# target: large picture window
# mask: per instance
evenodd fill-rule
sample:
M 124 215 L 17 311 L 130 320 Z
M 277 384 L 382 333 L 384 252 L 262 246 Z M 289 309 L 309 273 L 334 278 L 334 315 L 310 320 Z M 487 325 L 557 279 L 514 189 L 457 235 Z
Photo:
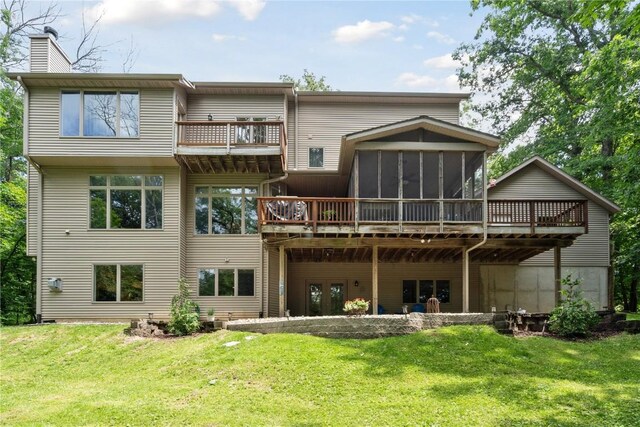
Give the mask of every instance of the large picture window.
M 430 297 L 436 296 L 440 303 L 445 304 L 450 303 L 450 280 L 403 280 L 402 294 L 403 304 L 409 304 L 420 303 L 425 304 Z
M 90 214 L 89 225 L 90 229 L 161 229 L 163 225 L 163 177 L 159 175 L 92 175 L 89 179 L 89 208 Z
M 195 234 L 257 234 L 257 187 L 231 187 L 197 186 L 195 190 Z
M 61 91 L 60 136 L 116 137 L 127 138 L 139 137 L 139 93 L 135 91 Z
M 121 264 L 106 264 L 104 265 L 94 265 L 94 301 L 99 302 L 139 302 L 143 301 L 143 284 L 144 280 L 143 265 Z
M 254 296 L 255 290 L 255 273 L 253 269 L 206 268 L 207 269 L 200 269 L 198 273 L 198 296 Z

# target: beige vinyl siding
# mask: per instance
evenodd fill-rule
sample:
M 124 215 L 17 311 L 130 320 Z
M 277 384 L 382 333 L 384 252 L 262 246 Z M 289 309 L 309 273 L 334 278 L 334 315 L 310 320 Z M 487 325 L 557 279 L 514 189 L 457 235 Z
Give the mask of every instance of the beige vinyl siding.
M 30 43 L 30 72 L 49 72 L 49 47 L 50 41 L 46 38 L 31 38 Z
M 186 277 L 187 273 L 187 192 L 187 174 L 185 169 L 181 167 L 180 174 L 180 189 L 179 193 L 180 201 L 180 221 L 179 225 L 180 241 L 179 240 L 180 248 L 180 277 Z
M 28 169 L 27 204 L 27 256 L 37 256 L 38 217 L 39 180 L 40 180 L 38 171 L 29 163 Z
M 65 56 L 58 47 L 52 41 L 49 48 L 49 64 L 48 71 L 54 73 L 67 73 L 71 72 L 71 65 Z
M 44 319 L 127 319 L 145 317 L 152 311 L 157 318 L 168 318 L 171 297 L 176 294 L 179 268 L 179 168 L 67 168 L 47 167 L 45 171 L 45 188 L 43 205 L 42 313 Z M 163 230 L 88 230 L 89 212 L 89 175 L 110 173 L 159 174 L 164 175 L 163 208 Z M 93 264 L 126 263 L 144 265 L 144 302 L 93 302 Z M 51 293 L 47 286 L 47 278 L 58 277 L 63 279 L 64 288 L 62 293 Z
M 441 312 L 462 312 L 462 263 L 379 263 L 379 302 L 385 309 L 387 313 L 394 313 L 402 309 L 402 280 L 449 280 L 451 288 L 451 303 L 441 305 Z M 316 280 L 343 281 L 347 286 L 346 298 L 351 299 L 359 297 L 371 300 L 372 276 L 372 268 L 371 263 L 302 263 L 290 262 L 288 266 L 288 296 L 287 303 L 292 315 L 300 315 L 305 314 L 307 299 L 307 280 Z M 482 306 L 478 266 L 473 264 L 470 268 L 470 306 L 472 310 L 480 311 Z M 357 279 L 359 287 L 353 286 Z
M 79 157 L 86 156 L 108 156 L 125 157 L 130 156 L 173 157 L 173 114 L 174 109 L 173 90 L 140 89 L 140 138 L 114 138 L 60 137 L 60 89 L 54 88 L 34 88 L 30 90 L 29 107 L 29 156 L 68 156 L 72 154 Z
M 298 169 L 308 169 L 308 148 L 313 147 L 324 147 L 324 169 L 331 170 L 337 170 L 342 136 L 351 133 L 424 115 L 457 124 L 459 113 L 457 104 L 383 104 L 343 103 L 299 103 Z M 294 130 L 295 116 L 293 112 L 295 106 L 290 102 L 289 107 L 290 111 L 288 131 L 289 141 L 289 168 L 294 166 Z
M 534 199 L 583 200 L 587 198 L 533 164 L 490 189 L 488 195 L 488 199 Z M 578 237 L 572 246 L 561 250 L 562 264 L 568 266 L 609 266 L 609 214 L 605 209 L 589 200 L 588 205 L 588 233 Z M 531 266 L 553 266 L 553 249 L 523 262 L 522 265 Z
M 282 96 L 249 96 L 237 95 L 233 96 L 221 95 L 189 95 L 188 100 L 188 120 L 207 120 L 208 114 L 213 114 L 213 121 L 220 120 L 234 120 L 238 117 L 263 117 L 271 119 L 275 119 L 277 116 L 284 117 L 284 105 Z
M 267 178 L 263 175 L 219 175 L 187 174 L 187 212 L 186 233 L 187 251 L 186 276 L 193 288 L 195 299 L 203 309 L 203 313 L 209 308 L 214 307 L 218 316 L 225 317 L 226 313 L 252 313 L 256 315 L 262 311 L 262 294 L 263 272 L 259 270 L 261 265 L 260 258 L 262 254 L 260 234 L 248 235 L 195 235 L 195 187 L 203 185 L 235 186 L 248 185 L 257 187 L 260 182 Z M 198 297 L 198 272 L 200 268 L 245 269 L 255 269 L 255 295 L 238 297 Z

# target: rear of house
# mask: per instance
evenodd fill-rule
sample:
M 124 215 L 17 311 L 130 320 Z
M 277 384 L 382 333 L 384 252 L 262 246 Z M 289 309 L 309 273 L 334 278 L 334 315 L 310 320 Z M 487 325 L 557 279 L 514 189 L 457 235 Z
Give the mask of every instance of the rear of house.
M 344 300 L 361 297 L 372 301 L 373 312 L 399 313 L 404 305 L 418 311 L 433 294 L 440 300 L 442 311 L 462 312 L 523 307 L 530 311 L 548 311 L 556 304 L 560 278 L 571 272 L 584 280 L 588 296 L 598 308 L 611 306 L 608 219 L 618 208 L 544 160 L 535 157 L 490 186 L 486 185 L 486 159 L 498 146 L 499 138 L 459 126 L 459 105 L 466 94 L 336 92 L 316 93 L 296 91 L 290 83 L 192 83 L 180 75 L 72 74 L 64 54 L 51 34 L 33 36 L 30 73 L 12 73 L 25 87 L 25 154 L 30 161 L 28 201 L 28 254 L 37 258 L 37 312 L 43 320 L 124 319 L 149 316 L 166 319 L 179 277 L 186 277 L 203 312 L 213 307 L 221 318 L 296 315 L 341 314 Z

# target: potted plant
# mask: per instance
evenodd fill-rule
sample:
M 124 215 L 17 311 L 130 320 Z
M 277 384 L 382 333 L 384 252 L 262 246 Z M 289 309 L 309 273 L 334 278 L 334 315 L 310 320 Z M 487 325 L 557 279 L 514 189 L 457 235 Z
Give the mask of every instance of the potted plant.
M 207 312 L 207 318 L 208 322 L 214 322 L 215 318 L 214 313 L 215 315 L 215 311 L 214 308 L 210 308 Z
M 349 300 L 345 302 L 343 310 L 347 315 L 355 316 L 358 315 L 363 315 L 368 311 L 370 302 L 366 301 L 362 298 L 356 298 L 353 300 Z
M 326 210 L 322 212 L 324 220 L 335 220 L 336 215 L 336 211 L 334 210 Z

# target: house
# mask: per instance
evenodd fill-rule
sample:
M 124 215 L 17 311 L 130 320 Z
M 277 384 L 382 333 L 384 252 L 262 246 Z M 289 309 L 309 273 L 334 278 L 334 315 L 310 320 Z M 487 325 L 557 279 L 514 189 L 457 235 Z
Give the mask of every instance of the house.
M 443 312 L 484 312 L 522 307 L 530 311 L 549 311 L 557 302 L 560 279 L 569 273 L 584 280 L 588 296 L 598 308 L 612 306 L 608 220 L 618 207 L 542 159 L 535 157 L 499 179 L 495 185 L 487 188 L 487 157 L 499 147 L 499 138 L 459 125 L 459 111 L 466 94 L 361 92 L 303 92 L 286 83 L 237 83 L 191 82 L 178 74 L 72 74 L 69 60 L 51 34 L 32 35 L 30 71 L 9 74 L 25 88 L 24 152 L 28 159 L 28 254 L 37 258 L 37 312 L 43 320 L 128 319 L 149 315 L 166 319 L 179 277 L 186 277 L 203 312 L 213 307 L 221 318 L 269 316 L 341 314 L 344 300 L 361 296 L 372 301 L 374 312 L 396 313 L 437 295 Z

